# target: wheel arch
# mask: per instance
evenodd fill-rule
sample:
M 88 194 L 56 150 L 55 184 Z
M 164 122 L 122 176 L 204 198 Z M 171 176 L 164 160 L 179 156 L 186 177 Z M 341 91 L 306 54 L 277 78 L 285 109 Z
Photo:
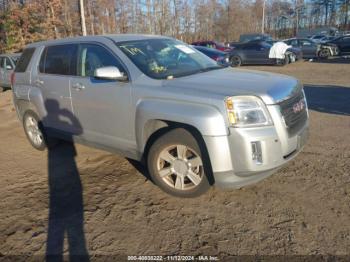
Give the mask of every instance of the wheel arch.
M 210 185 L 213 185 L 215 182 L 208 150 L 202 134 L 197 128 L 191 125 L 178 122 L 163 120 L 151 120 L 153 126 L 149 126 L 150 129 L 148 130 L 149 134 L 146 141 L 142 156 L 142 160 L 146 163 L 147 156 L 149 151 L 152 146 L 159 138 L 167 133 L 172 130 L 177 129 L 184 129 L 190 133 L 194 138 L 196 140 L 201 151 L 203 161 L 205 162 L 204 168 Z
M 181 126 L 191 127 L 204 137 L 205 135 L 212 136 L 220 136 L 228 134 L 228 130 L 224 119 L 221 113 L 215 107 L 174 101 L 152 100 L 145 100 L 137 104 L 135 122 L 135 131 L 137 148 L 139 152 L 143 153 L 147 142 L 152 134 L 161 129 L 177 126 Z

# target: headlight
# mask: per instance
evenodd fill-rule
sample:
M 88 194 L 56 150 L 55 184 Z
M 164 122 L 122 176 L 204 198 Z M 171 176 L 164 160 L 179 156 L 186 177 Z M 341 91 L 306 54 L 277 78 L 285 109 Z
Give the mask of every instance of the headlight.
M 225 100 L 226 107 L 228 114 L 229 123 L 234 127 L 248 127 L 263 126 L 272 125 L 272 121 L 264 103 L 258 98 L 253 96 L 239 96 L 235 97 L 227 97 Z

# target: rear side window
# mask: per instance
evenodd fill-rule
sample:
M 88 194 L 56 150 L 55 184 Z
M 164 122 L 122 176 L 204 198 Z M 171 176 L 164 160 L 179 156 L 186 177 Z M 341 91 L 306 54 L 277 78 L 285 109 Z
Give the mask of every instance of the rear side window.
M 244 50 L 254 50 L 258 48 L 256 44 L 248 44 L 250 45 L 246 45 L 241 48 Z
M 65 45 L 52 46 L 46 47 L 41 57 L 39 65 L 39 71 L 40 73 L 60 75 L 76 75 L 76 65 L 77 57 L 78 45 L 74 44 L 69 44 Z
M 24 72 L 26 71 L 31 59 L 34 53 L 35 49 L 36 48 L 28 48 L 24 50 L 16 66 L 15 72 Z

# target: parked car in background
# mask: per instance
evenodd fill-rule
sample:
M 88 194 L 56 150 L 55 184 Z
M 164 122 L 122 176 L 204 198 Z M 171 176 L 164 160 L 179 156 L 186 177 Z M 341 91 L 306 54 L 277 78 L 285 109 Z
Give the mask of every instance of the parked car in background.
M 273 59 L 269 58 L 270 50 L 273 45 L 265 41 L 255 40 L 257 41 L 251 41 L 246 43 L 236 44 L 234 48 L 230 53 L 230 57 L 232 66 L 238 66 L 246 64 L 271 64 L 284 65 L 289 63 L 292 56 L 295 57 L 292 59 L 298 60 L 302 58 L 302 51 L 298 48 L 291 48 L 287 50 L 288 52 L 284 60 L 277 59 Z
M 257 182 L 271 175 L 291 160 L 301 151 L 307 140 L 309 121 L 307 104 L 302 84 L 295 78 L 272 73 L 237 70 L 220 66 L 207 56 L 182 42 L 168 37 L 137 35 L 109 35 L 72 38 L 34 43 L 26 47 L 17 65 L 13 78 L 13 99 L 18 116 L 23 125 L 25 134 L 34 148 L 41 150 L 59 143 L 60 139 L 77 142 L 120 154 L 129 158 L 145 162 L 153 182 L 166 192 L 181 197 L 191 197 L 201 195 L 214 184 L 223 187 L 237 188 Z
M 337 38 L 337 36 L 325 36 L 325 37 L 321 39 L 320 43 L 323 44 L 324 44 Z
M 221 51 L 214 49 L 201 46 L 193 46 L 193 47 L 209 57 L 214 60 L 218 62 L 218 64 L 225 66 L 229 66 L 230 64 L 230 55 L 226 52 Z
M 346 54 L 350 53 L 350 35 L 345 35 L 347 36 L 342 36 L 325 43 L 329 45 L 330 44 L 336 45 L 338 47 L 340 54 Z
M 256 33 L 254 34 L 244 34 L 240 35 L 240 37 L 239 42 L 242 43 L 253 41 L 253 40 L 270 41 L 272 40 L 272 38 L 271 36 L 267 34 Z
M 332 56 L 338 55 L 339 51 L 336 45 L 332 44 L 325 44 L 317 43 L 310 39 L 304 38 L 292 38 L 290 39 L 284 40 L 284 42 L 291 46 L 301 48 L 303 54 L 303 58 L 307 59 L 318 58 L 316 57 L 325 58 Z
M 314 35 L 309 38 L 310 39 L 312 40 L 316 43 L 320 43 L 321 42 L 324 37 L 325 39 L 325 35 Z
M 201 46 L 209 48 L 217 49 L 218 50 L 227 52 L 231 50 L 231 48 L 226 46 L 223 44 L 216 41 L 198 41 L 194 42 L 190 45 L 197 46 Z
M 1 54 L 0 57 L 0 88 L 6 89 L 11 88 L 11 75 L 21 54 L 19 53 L 15 53 L 17 54 Z

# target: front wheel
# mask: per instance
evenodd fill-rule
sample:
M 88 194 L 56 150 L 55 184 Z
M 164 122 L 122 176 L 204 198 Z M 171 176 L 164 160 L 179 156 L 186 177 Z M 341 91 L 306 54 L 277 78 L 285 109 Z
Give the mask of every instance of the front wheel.
M 322 48 L 319 52 L 319 56 L 320 58 L 325 59 L 331 56 L 330 50 L 325 48 L 323 50 Z
M 231 62 L 231 66 L 234 67 L 238 67 L 242 65 L 242 59 L 238 56 L 232 56 L 230 60 Z
M 196 139 L 192 136 L 190 132 L 182 128 L 178 128 L 170 131 L 156 140 L 154 144 L 152 145 L 148 154 L 147 162 L 150 175 L 154 183 L 158 185 L 162 190 L 172 195 L 180 197 L 193 197 L 201 195 L 209 189 L 210 185 L 204 166 L 207 163 L 204 163 L 201 150 Z

